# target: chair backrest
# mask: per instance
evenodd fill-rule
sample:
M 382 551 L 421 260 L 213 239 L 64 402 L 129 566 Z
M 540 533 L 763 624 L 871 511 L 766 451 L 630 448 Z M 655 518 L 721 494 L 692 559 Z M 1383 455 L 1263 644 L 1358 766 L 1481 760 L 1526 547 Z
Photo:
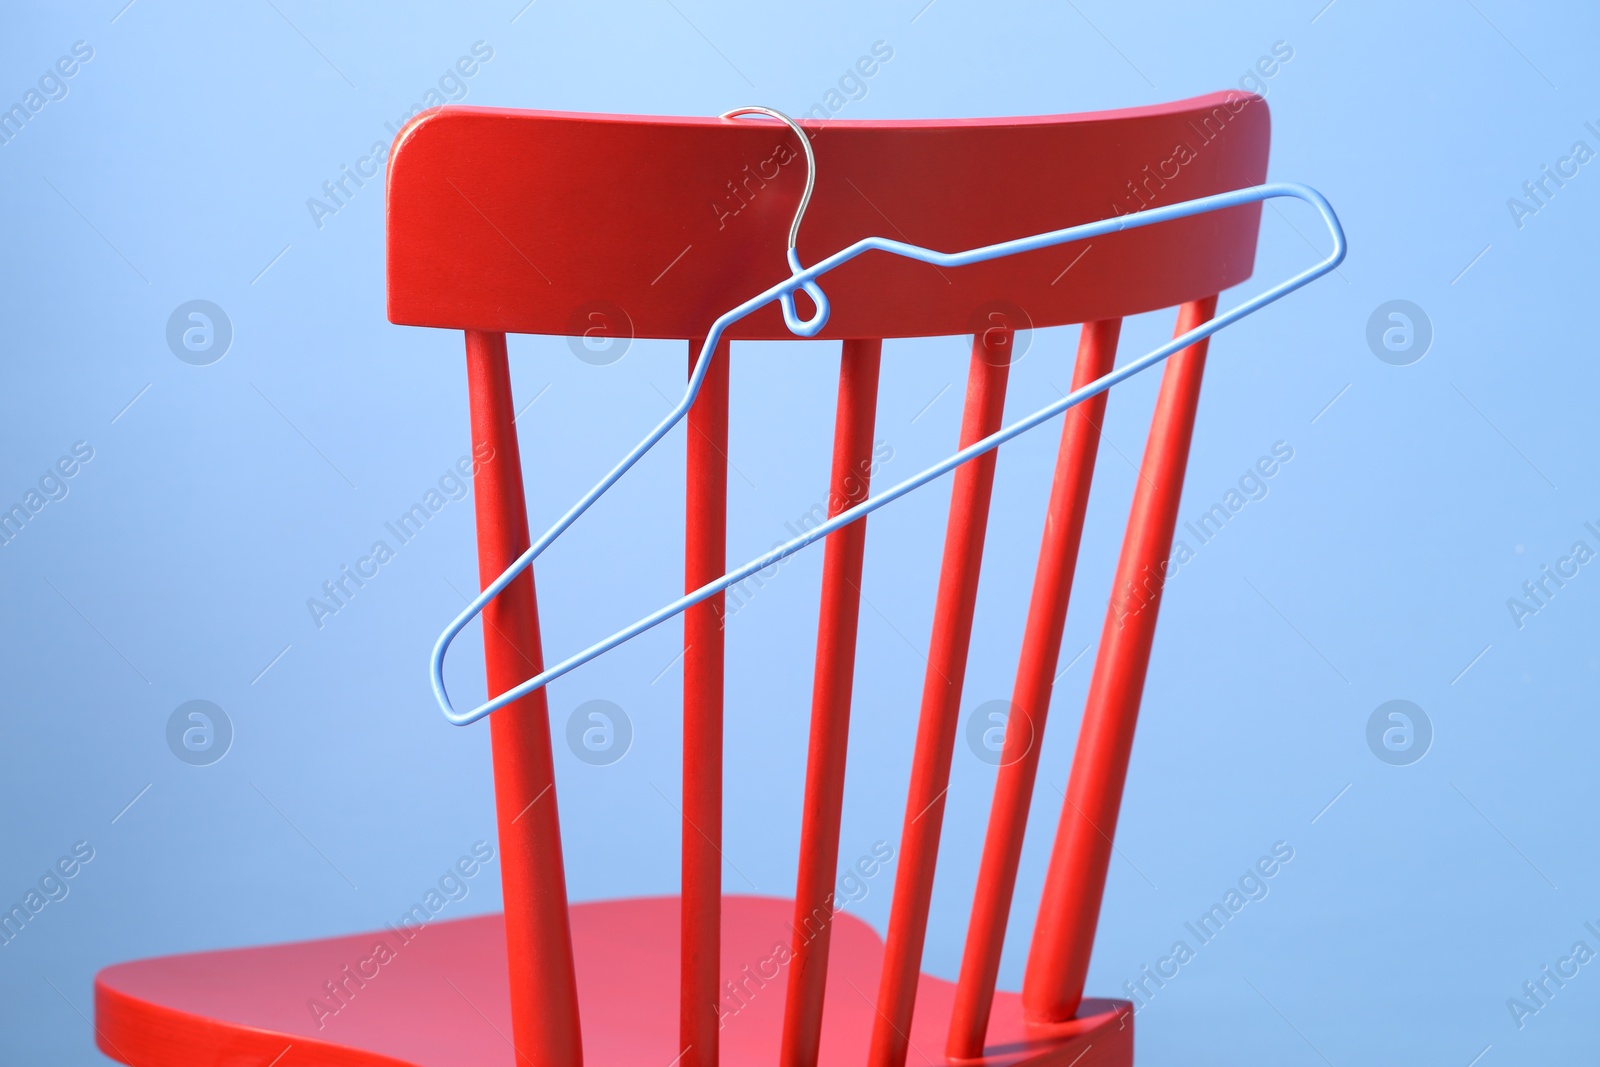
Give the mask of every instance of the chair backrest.
M 613 116 L 449 107 L 421 114 L 398 135 L 388 169 L 388 309 L 392 322 L 465 330 L 474 454 L 489 455 L 476 486 L 480 577 L 486 586 L 530 543 L 504 339 L 507 332 L 685 338 L 692 359 L 713 318 L 789 275 L 780 251 L 806 176 L 793 132 L 765 121 Z M 1232 91 L 1154 107 L 1081 115 L 979 120 L 803 123 L 817 158 L 817 186 L 798 244 L 807 264 L 869 234 L 952 251 L 1262 183 L 1271 123 L 1261 98 Z M 1014 329 L 1083 323 L 1073 387 L 1110 371 L 1123 316 L 1177 305 L 1180 334 L 1212 316 L 1218 292 L 1251 274 L 1261 208 L 1251 204 L 953 270 L 867 255 L 827 276 L 832 315 L 822 336 L 843 340 L 829 503 L 833 515 L 867 497 L 882 338 L 974 333 L 960 445 L 999 429 Z M 1179 502 L 1207 345 L 1203 341 L 1173 356 L 1165 370 L 1122 549 L 1028 960 L 1023 995 L 1030 1019 L 1069 1020 L 1081 999 Z M 950 1029 L 951 1057 L 981 1056 L 1106 402 L 1103 393 L 1067 412 Z M 956 470 L 871 1048 L 871 1067 L 903 1067 L 923 948 L 996 459 L 992 451 Z M 581 1049 L 546 699 L 541 689 L 491 716 L 516 1048 L 537 1067 L 578 1067 Z M 835 531 L 826 540 L 794 928 L 782 1049 L 783 1067 L 816 1065 L 836 870 L 866 521 Z M 683 1067 L 717 1065 L 723 690 L 722 593 L 685 612 L 681 1035 Z M 689 414 L 685 584 L 691 590 L 724 573 L 729 350 L 725 340 Z M 543 666 L 531 569 L 484 610 L 488 690 L 503 693 Z M 735 324 L 731 339 L 790 337 L 771 306 Z

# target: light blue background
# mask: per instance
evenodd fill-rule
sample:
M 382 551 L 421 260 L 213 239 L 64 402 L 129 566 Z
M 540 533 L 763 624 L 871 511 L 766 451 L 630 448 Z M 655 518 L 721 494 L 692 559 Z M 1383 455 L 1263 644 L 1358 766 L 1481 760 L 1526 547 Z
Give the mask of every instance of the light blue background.
M 353 6 L 98 1 L 9 11 L 0 45 L 0 104 L 10 104 L 79 39 L 95 55 L 0 154 L 3 229 L 0 505 L 10 507 L 79 439 L 95 456 L 0 555 L 4 617 L 0 904 L 10 905 L 76 840 L 91 841 L 96 857 L 0 954 L 0 1057 L 10 1062 L 100 1063 L 86 1018 L 96 969 L 132 957 L 361 931 L 398 916 L 475 840 L 494 838 L 487 729 L 446 726 L 424 682 L 425 651 L 475 579 L 470 502 L 452 503 L 321 631 L 304 604 L 469 449 L 459 337 L 385 323 L 381 187 L 370 183 L 319 230 L 305 200 L 369 149 L 476 40 L 493 47 L 465 102 L 581 111 L 710 114 L 749 102 L 805 112 L 878 40 L 895 53 L 840 118 L 1010 115 L 1129 107 L 1231 87 L 1280 40 L 1295 54 L 1265 85 L 1275 124 L 1270 176 L 1316 185 L 1341 212 L 1352 250 L 1341 270 L 1215 340 L 1182 511 L 1192 520 L 1279 440 L 1295 457 L 1168 588 L 1089 986 L 1115 996 L 1277 840 L 1296 858 L 1138 1017 L 1142 1064 L 1591 1063 L 1600 1033 L 1600 965 L 1590 965 L 1519 1031 L 1505 1002 L 1600 920 L 1600 870 L 1593 829 L 1600 568 L 1591 563 L 1520 630 L 1505 603 L 1600 521 L 1594 426 L 1594 252 L 1600 179 L 1591 163 L 1519 229 L 1505 203 L 1600 122 L 1591 10 L 1490 0 L 1138 6 L 1094 0 L 1013 8 L 958 0 L 757 8 L 698 0 Z M 678 734 L 678 626 L 668 625 L 551 688 L 573 899 L 672 892 L 677 874 Z M 727 889 L 792 893 L 820 554 L 791 563 L 730 625 Z M 945 480 L 871 520 L 843 859 L 898 836 L 948 493 Z M 554 337 L 511 342 L 519 405 L 549 387 L 521 422 L 533 523 L 541 529 L 658 417 L 682 384 L 682 345 L 640 342 L 616 365 L 590 367 Z M 677 432 L 540 565 L 547 649 L 567 652 L 666 600 L 681 580 L 682 431 Z M 742 346 L 733 365 L 731 557 L 769 546 L 825 492 L 837 345 Z M 1062 662 L 1090 650 L 1059 682 L 1001 982 L 1016 989 L 1156 379 L 1149 375 L 1114 392 Z M 1056 441 L 1056 424 L 1002 450 L 964 710 L 1009 694 Z M 906 476 L 952 449 L 967 343 L 951 338 L 887 346 L 878 435 L 895 449 L 883 476 Z M 955 976 L 994 771 L 958 746 L 925 968 Z M 586 766 L 558 742 L 571 709 L 596 697 L 624 706 L 637 734 L 615 766 Z M 237 733 L 226 759 L 199 769 L 174 759 L 163 734 L 172 709 L 197 697 L 223 706 Z M 221 304 L 235 329 L 227 357 L 205 368 L 178 361 L 163 339 L 169 313 L 195 297 Z M 1432 351 L 1411 367 L 1381 363 L 1364 340 L 1369 314 L 1391 298 L 1416 301 L 1433 321 Z M 1310 263 L 1324 246 L 1309 211 L 1266 209 L 1253 289 Z M 1367 749 L 1367 717 L 1395 697 L 1424 707 L 1436 737 L 1421 763 L 1389 767 Z M 1008 415 L 1039 408 L 1067 383 L 1075 330 L 1041 332 L 1013 374 Z M 463 640 L 451 674 L 464 698 L 483 692 L 476 640 Z M 596 182 L 648 181 L 647 161 L 592 159 Z M 1167 335 L 1166 314 L 1128 324 L 1125 359 Z M 891 887 L 885 874 L 853 910 L 882 929 Z M 493 873 L 448 915 L 498 908 Z

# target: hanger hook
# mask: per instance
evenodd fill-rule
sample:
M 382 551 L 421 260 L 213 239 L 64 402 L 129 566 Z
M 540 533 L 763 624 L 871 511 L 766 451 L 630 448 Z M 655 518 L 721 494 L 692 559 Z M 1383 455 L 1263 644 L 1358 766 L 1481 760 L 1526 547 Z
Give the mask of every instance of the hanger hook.
M 809 139 L 796 121 L 778 110 L 762 106 L 743 106 L 724 113 L 719 117 L 727 119 L 754 114 L 762 115 L 782 121 L 797 135 L 806 158 L 807 170 L 806 183 L 788 234 L 787 249 L 792 250 L 796 248 L 799 229 L 813 193 L 816 173 L 815 156 Z
M 810 140 L 797 122 L 783 112 L 763 106 L 752 105 L 732 109 L 718 117 L 729 119 L 747 115 L 760 115 L 775 119 L 787 125 L 798 137 L 806 159 L 807 171 L 805 186 L 789 230 L 786 248 L 786 260 L 794 276 L 803 271 L 797 252 L 797 241 L 800 227 L 813 193 L 816 175 L 816 161 Z M 816 282 L 809 281 L 800 284 L 815 305 L 816 311 L 810 319 L 801 319 L 795 307 L 793 286 L 779 296 L 780 305 L 787 327 L 798 336 L 813 337 L 825 326 L 830 310 L 828 300 Z

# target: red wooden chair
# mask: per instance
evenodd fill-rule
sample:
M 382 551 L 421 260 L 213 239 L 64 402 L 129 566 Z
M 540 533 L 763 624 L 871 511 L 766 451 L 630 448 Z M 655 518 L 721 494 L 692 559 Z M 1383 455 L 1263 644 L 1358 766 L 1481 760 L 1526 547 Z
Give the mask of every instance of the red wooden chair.
M 832 913 L 866 521 L 827 537 L 797 887 L 794 901 L 721 895 L 723 639 L 716 596 L 685 613 L 682 897 L 567 904 L 545 692 L 538 690 L 490 717 L 505 913 L 312 942 L 161 958 L 107 967 L 96 980 L 98 1046 L 126 1064 L 529 1064 L 535 1067 L 785 1067 L 981 1063 L 986 1067 L 1127 1065 L 1132 1059 L 1131 1005 L 1082 997 L 1206 358 L 1204 341 L 1170 358 L 1156 404 L 1020 994 L 994 990 L 1107 395 L 1067 411 L 959 981 L 919 973 L 996 459 L 992 451 L 956 471 L 886 943 L 856 918 Z M 479 568 L 485 586 L 530 543 L 504 335 L 596 331 L 695 341 L 718 314 L 789 275 L 780 250 L 806 175 L 792 133 L 774 123 L 443 107 L 419 116 L 397 137 L 388 172 L 388 314 L 395 323 L 465 330 L 473 444 L 494 450 L 476 480 Z M 799 241 L 806 263 L 873 233 L 952 251 L 1257 184 L 1265 179 L 1270 117 L 1261 98 L 1229 92 L 1151 108 L 1040 118 L 807 124 L 818 159 L 817 189 Z M 883 338 L 975 333 L 961 432 L 963 446 L 999 428 L 1014 328 L 1082 323 L 1074 388 L 1111 370 L 1122 317 L 1175 305 L 1180 333 L 1212 317 L 1218 292 L 1251 275 L 1261 210 L 1251 204 L 952 270 L 871 254 L 828 275 L 833 312 L 822 337 L 843 340 L 830 498 L 836 512 L 866 497 Z M 689 417 L 686 588 L 724 573 L 729 351 L 724 342 Z M 531 570 L 484 611 L 488 687 L 496 694 L 535 674 L 543 660 Z M 789 337 L 774 306 L 735 324 L 733 339 Z

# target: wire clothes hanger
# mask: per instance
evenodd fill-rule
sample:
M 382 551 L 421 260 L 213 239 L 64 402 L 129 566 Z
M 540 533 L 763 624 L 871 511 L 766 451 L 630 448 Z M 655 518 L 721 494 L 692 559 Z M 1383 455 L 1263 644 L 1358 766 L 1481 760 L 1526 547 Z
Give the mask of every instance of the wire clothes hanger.
M 723 120 L 755 114 L 783 121 L 798 137 L 807 161 L 807 181 L 788 234 L 786 257 L 792 275 L 717 317 L 709 329 L 681 401 L 601 479 L 540 536 L 448 625 L 434 646 L 430 660 L 430 683 L 444 716 L 455 725 L 468 725 L 544 686 L 657 625 L 901 497 L 1295 291 L 1339 266 L 1348 251 L 1345 236 L 1331 205 L 1317 190 L 1297 183 L 1268 183 L 948 254 L 877 236 L 864 238 L 803 269 L 796 248 L 798 233 L 815 185 L 816 162 L 809 138 L 793 119 L 774 109 L 749 105 L 722 114 Z M 825 327 L 831 308 L 817 281 L 821 276 L 869 251 L 879 251 L 938 266 L 954 268 L 1284 196 L 1300 200 L 1316 208 L 1334 244 L 1323 260 L 1044 407 L 739 566 L 468 711 L 457 711 L 450 702 L 443 676 L 445 654 L 460 631 L 676 425 L 690 409 L 704 381 L 720 338 L 731 325 L 777 300 L 787 327 L 796 337 L 812 338 Z M 795 291 L 803 290 L 816 307 L 810 318 L 801 319 L 795 304 Z

